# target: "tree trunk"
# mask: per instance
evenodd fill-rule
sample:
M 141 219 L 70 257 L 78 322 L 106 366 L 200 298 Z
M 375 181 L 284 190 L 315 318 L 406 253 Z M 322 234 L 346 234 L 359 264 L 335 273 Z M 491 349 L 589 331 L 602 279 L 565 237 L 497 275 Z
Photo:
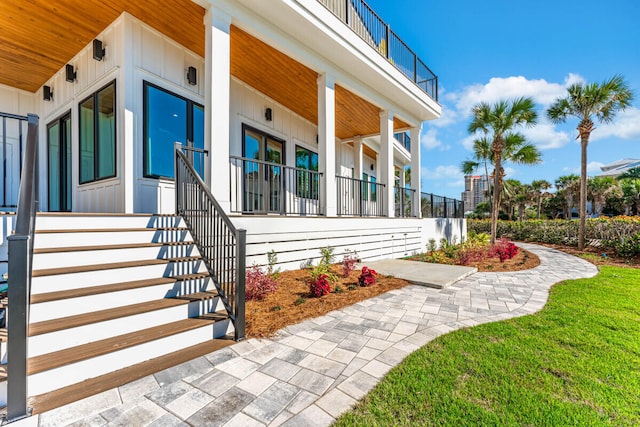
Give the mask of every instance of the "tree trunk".
M 537 218 L 539 221 L 541 214 L 541 193 L 538 193 L 537 198 Z
M 587 149 L 589 138 L 589 133 L 581 131 L 581 167 L 579 209 L 579 221 L 578 244 L 578 250 L 584 250 L 585 245 L 586 223 L 587 187 Z
M 494 154 L 494 166 L 493 193 L 492 208 L 491 217 L 492 221 L 491 228 L 491 245 L 495 244 L 497 235 L 497 225 L 499 213 L 501 189 L 501 157 Z

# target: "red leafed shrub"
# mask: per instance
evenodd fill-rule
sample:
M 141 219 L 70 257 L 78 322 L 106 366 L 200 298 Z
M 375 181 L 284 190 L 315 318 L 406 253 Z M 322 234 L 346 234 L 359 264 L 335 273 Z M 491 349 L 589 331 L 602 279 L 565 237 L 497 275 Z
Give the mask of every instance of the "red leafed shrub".
M 342 261 L 341 263 L 343 276 L 348 277 L 355 269 L 355 263 L 356 265 L 358 259 L 356 254 L 352 254 L 348 254 L 344 256 Z
M 360 275 L 358 281 L 359 286 L 366 287 L 373 285 L 376 281 L 377 272 L 376 271 L 365 266 L 366 267 L 363 267 Z
M 492 257 L 498 257 L 502 263 L 503 262 L 514 257 L 518 254 L 519 250 L 517 246 L 512 242 L 510 242 L 505 239 L 501 239 L 491 248 L 489 256 Z
M 246 279 L 246 287 L 245 291 L 246 295 L 246 300 L 260 300 L 264 298 L 269 294 L 276 291 L 278 287 L 278 283 L 274 277 L 262 271 L 259 267 L 254 265 L 248 268 L 245 275 Z
M 310 294 L 315 297 L 322 297 L 330 292 L 330 286 L 328 276 L 325 274 L 321 274 L 314 280 L 310 282 Z

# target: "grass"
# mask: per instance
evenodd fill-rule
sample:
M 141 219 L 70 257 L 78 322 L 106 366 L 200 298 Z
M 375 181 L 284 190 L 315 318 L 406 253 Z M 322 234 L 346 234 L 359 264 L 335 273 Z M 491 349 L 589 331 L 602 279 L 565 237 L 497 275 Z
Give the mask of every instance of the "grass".
M 605 425 L 640 426 L 640 269 L 603 266 L 595 278 L 569 281 L 552 287 L 549 303 L 542 311 L 533 315 L 456 331 L 438 338 L 412 354 L 386 376 L 380 384 L 349 412 L 337 419 L 336 426 L 414 425 L 429 426 L 539 426 L 594 426 Z

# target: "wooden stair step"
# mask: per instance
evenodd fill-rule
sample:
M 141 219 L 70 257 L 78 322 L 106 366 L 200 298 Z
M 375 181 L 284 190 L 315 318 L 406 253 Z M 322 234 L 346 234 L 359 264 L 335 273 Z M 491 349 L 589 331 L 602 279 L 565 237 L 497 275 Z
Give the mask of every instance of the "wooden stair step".
M 60 300 L 87 296 L 127 290 L 159 285 L 170 284 L 182 281 L 204 279 L 209 277 L 208 272 L 195 274 L 175 276 L 152 279 L 148 279 L 123 282 L 106 285 L 101 285 L 39 294 L 32 294 L 30 300 L 31 304 L 35 304 Z
M 202 327 L 215 324 L 215 320 L 203 318 L 190 318 L 141 330 L 105 339 L 92 342 L 54 352 L 32 357 L 27 361 L 27 370 L 29 375 L 35 374 L 96 357 L 170 336 Z
M 187 246 L 196 244 L 192 241 L 186 241 L 182 242 L 158 242 L 144 243 L 122 244 L 87 246 L 64 247 L 35 249 L 33 254 L 48 254 L 53 253 L 74 252 L 121 249 L 131 249 L 152 247 L 175 246 Z
M 5 328 L 0 328 L 0 342 L 7 342 L 8 336 L 8 330 Z
M 199 344 L 122 369 L 50 392 L 29 398 L 29 406 L 33 408 L 33 414 L 38 414 L 120 386 L 158 372 L 205 355 L 235 343 L 229 339 L 214 339 L 209 341 Z
M 80 314 L 32 323 L 29 326 L 29 336 L 35 336 L 67 329 L 135 315 L 173 307 L 186 304 L 188 301 L 171 298 L 165 298 L 157 300 L 128 305 Z
M 154 265 L 167 264 L 174 262 L 187 262 L 201 260 L 201 256 L 195 256 L 191 257 L 182 257 L 158 259 L 154 259 L 130 261 L 112 263 L 88 265 L 69 267 L 52 268 L 33 270 L 32 277 L 38 277 L 65 274 L 98 271 L 124 268 L 148 266 Z
M 213 291 L 205 291 L 188 294 L 173 297 L 173 299 L 183 300 L 192 302 L 195 301 L 200 301 L 215 298 L 219 296 L 217 291 L 211 290 Z
M 36 229 L 35 232 L 37 234 L 62 234 L 67 233 L 71 234 L 76 233 L 85 233 L 118 232 L 126 232 L 130 231 L 134 232 L 143 231 L 186 231 L 189 229 L 185 227 L 132 227 L 130 228 L 114 228 L 92 229 Z

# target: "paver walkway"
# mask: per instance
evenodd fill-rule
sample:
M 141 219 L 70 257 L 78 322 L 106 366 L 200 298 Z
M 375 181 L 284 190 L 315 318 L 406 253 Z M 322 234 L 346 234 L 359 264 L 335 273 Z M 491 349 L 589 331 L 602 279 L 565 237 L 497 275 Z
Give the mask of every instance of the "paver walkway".
M 438 336 L 456 329 L 533 313 L 544 307 L 550 286 L 562 280 L 595 276 L 597 269 L 591 263 L 561 252 L 532 244 L 519 244 L 540 257 L 541 265 L 535 269 L 511 273 L 475 273 L 445 289 L 435 289 L 412 285 L 287 328 L 274 339 L 251 339 L 120 387 L 40 415 L 39 426 L 86 425 L 166 426 L 183 425 L 206 426 L 326 426 L 373 388 L 388 371 L 412 352 Z M 39 421 L 35 416 L 27 420 L 34 425 Z

